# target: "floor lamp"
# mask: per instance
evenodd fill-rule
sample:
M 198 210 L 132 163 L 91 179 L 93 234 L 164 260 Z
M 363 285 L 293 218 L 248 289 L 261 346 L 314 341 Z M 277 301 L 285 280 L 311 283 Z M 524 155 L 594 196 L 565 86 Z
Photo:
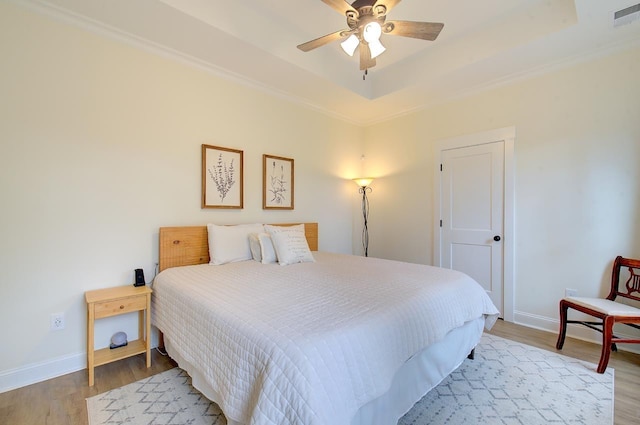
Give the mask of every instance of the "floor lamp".
M 368 202 L 367 192 L 371 192 L 371 187 L 369 186 L 373 180 L 373 178 L 358 178 L 353 180 L 359 187 L 359 192 L 362 196 L 362 208 L 363 220 L 362 243 L 365 257 L 368 257 L 368 246 L 369 242 L 368 229 L 369 201 Z

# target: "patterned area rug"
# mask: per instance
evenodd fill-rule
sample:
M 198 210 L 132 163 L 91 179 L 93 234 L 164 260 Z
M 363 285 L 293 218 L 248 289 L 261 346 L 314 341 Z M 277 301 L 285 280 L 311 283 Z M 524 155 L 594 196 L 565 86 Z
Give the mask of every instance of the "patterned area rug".
M 609 368 L 604 375 L 595 373 L 595 365 L 491 335 L 485 333 L 476 351 L 475 361 L 466 360 L 463 365 L 424 397 L 399 421 L 398 425 L 457 424 L 521 424 L 525 425 L 564 424 L 604 425 L 613 423 L 613 369 Z M 192 387 L 189 376 L 178 367 L 168 371 L 87 399 L 90 425 L 122 424 L 141 425 L 159 424 L 226 425 L 227 421 L 218 406 L 208 400 Z

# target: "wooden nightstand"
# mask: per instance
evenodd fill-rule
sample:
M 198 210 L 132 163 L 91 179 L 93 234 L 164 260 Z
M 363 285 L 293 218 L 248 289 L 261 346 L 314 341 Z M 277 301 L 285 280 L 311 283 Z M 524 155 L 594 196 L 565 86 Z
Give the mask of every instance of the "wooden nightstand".
M 150 303 L 152 290 L 146 286 L 135 287 L 131 285 L 104 289 L 88 291 L 84 294 L 87 304 L 87 361 L 89 381 L 89 386 L 94 386 L 94 367 L 146 352 L 146 365 L 148 369 L 151 365 L 150 328 Z M 114 349 L 107 348 L 94 350 L 94 330 L 95 320 L 127 313 L 139 311 L 138 328 L 139 339 L 133 341 L 129 341 L 127 346 Z

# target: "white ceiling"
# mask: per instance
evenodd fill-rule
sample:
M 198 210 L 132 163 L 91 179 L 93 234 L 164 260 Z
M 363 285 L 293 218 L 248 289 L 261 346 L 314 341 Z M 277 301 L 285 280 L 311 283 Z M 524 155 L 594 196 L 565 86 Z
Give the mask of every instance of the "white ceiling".
M 346 56 L 338 41 L 305 53 L 297 49 L 297 45 L 347 27 L 345 17 L 319 0 L 16 0 L 57 17 L 161 53 L 178 57 L 223 76 L 279 95 L 358 124 L 366 125 L 411 111 L 581 60 L 640 43 L 640 21 L 614 28 L 613 15 L 615 11 L 634 5 L 638 0 L 402 0 L 388 15 L 388 19 L 439 22 L 446 24 L 439 37 L 434 42 L 384 35 L 380 38 L 387 49 L 364 79 L 356 56 Z

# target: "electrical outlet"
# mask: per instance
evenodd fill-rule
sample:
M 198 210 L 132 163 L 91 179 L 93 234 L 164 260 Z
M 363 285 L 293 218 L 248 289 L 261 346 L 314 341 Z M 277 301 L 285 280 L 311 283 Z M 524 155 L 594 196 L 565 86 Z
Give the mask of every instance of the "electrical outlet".
M 51 313 L 50 324 L 50 328 L 52 331 L 63 330 L 65 327 L 65 322 L 64 313 L 53 313 L 52 315 Z
M 568 297 L 573 297 L 577 296 L 578 291 L 579 290 L 575 289 L 566 288 L 565 291 L 565 296 Z

